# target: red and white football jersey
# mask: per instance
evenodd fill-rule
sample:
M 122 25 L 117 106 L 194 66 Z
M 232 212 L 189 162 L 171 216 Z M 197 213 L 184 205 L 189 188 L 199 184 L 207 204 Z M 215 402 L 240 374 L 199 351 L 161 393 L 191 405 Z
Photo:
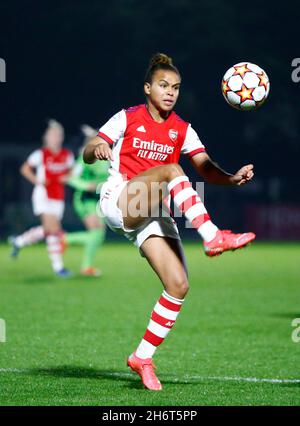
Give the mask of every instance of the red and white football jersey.
M 181 119 L 173 110 L 167 120 L 161 123 L 156 122 L 149 113 L 145 103 L 128 109 L 124 109 L 117 113 L 105 124 L 99 130 L 98 135 L 110 144 L 112 148 L 114 160 L 111 162 L 111 166 L 109 171 L 112 176 L 118 173 L 123 174 L 123 179 L 128 180 L 147 169 L 162 165 L 173 163 L 178 163 L 181 154 L 185 154 L 190 158 L 196 154 L 205 151 L 205 147 L 201 142 L 197 134 L 190 124 Z
M 54 153 L 46 148 L 35 150 L 27 159 L 30 166 L 36 169 L 37 177 L 40 182 L 44 184 L 46 189 L 48 198 L 56 200 L 64 200 L 65 193 L 64 190 L 64 185 L 60 182 L 60 178 L 68 173 L 72 167 L 74 162 L 74 157 L 71 151 L 67 149 L 61 149 L 58 153 Z

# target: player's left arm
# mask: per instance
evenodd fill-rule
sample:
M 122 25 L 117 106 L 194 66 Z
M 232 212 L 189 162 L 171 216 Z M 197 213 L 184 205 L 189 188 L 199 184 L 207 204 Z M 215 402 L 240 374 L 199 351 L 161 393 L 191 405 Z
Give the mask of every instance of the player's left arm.
M 254 175 L 253 168 L 255 167 L 251 164 L 245 165 L 233 174 L 229 173 L 224 170 L 216 163 L 212 161 L 212 160 L 206 152 L 200 152 L 202 153 L 195 154 L 190 160 L 193 166 L 196 170 L 207 182 L 215 184 L 224 185 L 243 185 L 251 181 Z

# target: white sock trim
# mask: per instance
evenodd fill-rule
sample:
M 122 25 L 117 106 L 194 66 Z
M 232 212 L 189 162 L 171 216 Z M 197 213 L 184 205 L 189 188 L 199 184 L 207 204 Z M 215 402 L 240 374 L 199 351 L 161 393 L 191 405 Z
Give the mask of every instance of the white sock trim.
M 184 301 L 186 299 L 179 299 L 169 295 L 165 290 L 164 290 L 162 294 L 163 296 L 164 297 L 171 302 L 173 302 L 173 303 L 181 305 Z
M 182 182 L 187 181 L 189 182 L 189 178 L 185 175 L 181 175 L 183 176 L 178 176 L 168 183 L 167 187 L 169 192 L 178 184 Z

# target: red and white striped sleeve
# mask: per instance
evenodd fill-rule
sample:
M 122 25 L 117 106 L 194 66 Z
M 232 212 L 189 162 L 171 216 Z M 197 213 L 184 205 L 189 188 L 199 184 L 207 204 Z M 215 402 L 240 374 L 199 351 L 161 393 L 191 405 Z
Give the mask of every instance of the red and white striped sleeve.
M 106 141 L 111 145 L 112 145 L 118 141 L 119 139 L 123 137 L 126 129 L 126 125 L 127 123 L 125 110 L 123 109 L 116 114 L 112 117 L 99 129 L 98 136 L 105 140 Z
M 181 153 L 186 155 L 189 159 L 193 157 L 195 155 L 202 152 L 205 152 L 205 148 L 195 130 L 189 124 L 186 134 L 185 140 L 182 147 L 181 152 Z

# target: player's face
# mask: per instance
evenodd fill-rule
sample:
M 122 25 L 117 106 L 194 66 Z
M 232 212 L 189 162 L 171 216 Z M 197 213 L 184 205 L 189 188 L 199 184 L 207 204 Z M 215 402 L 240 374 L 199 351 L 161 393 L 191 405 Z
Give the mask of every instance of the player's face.
M 146 94 L 149 102 L 153 104 L 156 109 L 163 112 L 167 112 L 171 111 L 174 107 L 178 98 L 179 94 L 179 89 L 181 81 L 177 73 L 172 71 L 164 70 L 157 70 L 154 75 L 151 83 L 145 83 L 144 88 Z
M 64 132 L 59 128 L 49 128 L 46 132 L 44 138 L 44 142 L 46 147 L 55 152 L 55 151 L 59 151 L 62 145 L 64 138 Z

